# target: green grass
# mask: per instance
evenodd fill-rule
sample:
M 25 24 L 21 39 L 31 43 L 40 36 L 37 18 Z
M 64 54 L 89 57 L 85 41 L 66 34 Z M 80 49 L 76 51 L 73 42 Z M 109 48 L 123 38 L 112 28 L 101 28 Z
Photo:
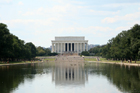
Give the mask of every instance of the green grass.
M 136 63 L 140 63 L 140 61 L 136 61 Z M 135 61 L 132 61 L 132 63 L 135 63 Z M 127 62 L 127 61 L 126 60 L 126 62 Z
M 100 61 L 98 62 L 113 62 L 118 63 L 116 62 L 121 62 L 121 60 L 108 60 L 105 58 L 100 58 Z M 97 61 L 96 58 L 85 58 L 85 61 Z M 136 63 L 140 64 L 140 61 L 136 61 Z M 135 61 L 132 61 L 132 63 L 135 63 Z M 127 61 L 126 61 L 127 64 L 129 62 Z M 125 61 L 123 62 L 124 63 L 126 62 Z
M 55 58 L 47 58 L 45 59 L 43 60 L 54 61 L 55 61 Z
M 50 57 L 48 56 L 35 56 L 38 57 Z
M 0 65 L 7 64 L 18 64 L 27 63 L 31 63 L 31 61 L 24 61 L 26 62 L 22 61 L 10 62 L 9 63 L 5 62 L 1 62 L 0 60 Z M 37 62 L 42 62 L 40 61 L 32 61 L 32 63 Z
M 100 58 L 100 61 L 105 62 L 120 62 L 122 61 L 118 61 L 108 60 L 105 58 Z
M 121 62 L 121 60 L 108 60 L 105 58 L 100 58 L 100 61 L 105 62 Z M 124 60 L 123 63 L 128 63 L 128 61 L 125 62 Z M 140 63 L 140 61 L 136 61 L 136 63 Z M 132 63 L 135 63 L 135 61 L 132 61 Z
M 96 58 L 85 58 L 85 61 L 97 61 Z

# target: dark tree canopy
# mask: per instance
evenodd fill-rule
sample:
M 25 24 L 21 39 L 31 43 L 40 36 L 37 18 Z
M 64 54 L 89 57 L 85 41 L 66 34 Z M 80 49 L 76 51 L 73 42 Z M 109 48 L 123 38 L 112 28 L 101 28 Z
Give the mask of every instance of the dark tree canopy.
M 54 56 L 59 54 L 56 53 L 51 53 L 50 49 L 41 47 L 41 46 L 37 47 L 36 46 L 36 51 L 37 49 L 36 54 L 38 56 Z
M 89 52 L 87 51 L 83 51 L 81 54 L 81 55 L 88 56 L 89 56 Z
M 31 55 L 30 55 L 32 58 L 36 56 L 36 48 L 34 44 L 30 42 L 28 43 L 26 43 L 25 46 L 29 48 L 28 49 L 31 51 Z
M 36 49 L 34 45 L 35 44 L 30 43 L 32 42 L 28 43 L 25 44 L 24 40 L 19 39 L 18 37 L 10 33 L 8 29 L 6 24 L 0 23 L 0 60 L 10 60 L 14 61 L 16 58 L 16 60 L 23 59 L 30 59 L 35 57 L 36 55 Z
M 126 60 L 127 59 L 131 59 L 131 61 L 134 60 L 136 61 L 139 57 L 140 59 L 140 25 L 137 24 L 135 25 L 130 29 L 126 31 L 123 31 L 120 33 L 115 37 L 109 40 L 107 44 L 103 46 L 97 47 L 95 47 L 89 50 L 90 53 L 94 53 L 99 56 L 105 57 L 105 58 L 109 59 L 109 58 L 117 60 L 116 59 Z

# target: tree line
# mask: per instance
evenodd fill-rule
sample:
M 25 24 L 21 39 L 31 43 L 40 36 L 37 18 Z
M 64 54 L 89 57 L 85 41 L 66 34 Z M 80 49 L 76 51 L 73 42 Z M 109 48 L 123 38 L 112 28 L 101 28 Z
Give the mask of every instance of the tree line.
M 9 29 L 8 29 L 6 24 L 2 23 L 0 23 L 0 61 L 14 61 L 29 60 L 33 59 L 37 56 L 44 56 L 51 55 L 49 56 L 57 55 L 57 53 L 50 53 L 52 52 L 48 49 L 43 49 L 43 47 L 35 47 L 35 45 L 31 42 L 25 43 L 25 41 L 20 39 L 16 36 L 11 33 L 10 33 Z
M 56 53 L 51 53 L 50 49 L 41 47 L 41 46 L 37 47 L 36 46 L 36 51 L 37 49 L 36 54 L 38 56 L 54 56 L 58 54 Z
M 91 53 L 95 53 L 95 55 L 105 57 L 106 59 L 121 60 L 130 60 L 130 62 L 133 60 L 135 60 L 136 63 L 136 60 L 140 58 L 140 25 L 137 24 L 135 25 L 130 29 L 125 31 L 123 31 L 120 33 L 115 37 L 109 40 L 107 44 L 105 45 L 99 46 L 92 48 L 87 52 Z
M 13 61 L 17 60 L 15 61 L 24 60 L 30 60 L 30 59 L 35 57 L 36 55 L 36 48 L 34 44 L 30 42 L 29 43 L 25 43 L 24 40 L 19 39 L 18 37 L 14 35 L 9 32 L 9 29 L 8 29 L 6 24 L 0 23 L 0 60 L 3 61 Z

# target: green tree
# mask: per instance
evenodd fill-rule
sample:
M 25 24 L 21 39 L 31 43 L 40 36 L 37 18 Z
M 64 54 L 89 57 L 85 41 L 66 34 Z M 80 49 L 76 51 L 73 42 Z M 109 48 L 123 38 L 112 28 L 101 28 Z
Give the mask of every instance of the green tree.
M 81 54 L 81 55 L 88 56 L 89 56 L 89 52 L 87 51 L 83 51 Z
M 6 24 L 0 23 L 0 58 L 4 58 L 6 60 L 7 57 L 8 59 L 11 55 L 12 45 L 13 41 L 12 40 L 12 36 L 9 31 Z
M 6 61 L 6 60 L 10 60 L 14 61 L 16 58 L 18 62 L 19 58 L 20 60 L 25 59 L 30 59 L 35 57 L 36 55 L 36 49 L 34 45 L 35 44 L 30 43 L 32 42 L 28 43 L 25 44 L 24 40 L 19 39 L 18 37 L 14 35 L 9 32 L 9 29 L 8 29 L 6 24 L 0 23 L 0 60 L 3 59 Z
M 136 24 L 137 25 L 133 25 L 135 26 L 131 29 L 130 30 L 131 44 L 130 48 L 131 48 L 132 55 L 131 58 L 135 59 L 135 63 L 137 58 L 138 60 L 138 54 L 140 46 L 140 25 Z
M 36 48 L 34 44 L 30 42 L 25 44 L 26 48 L 28 48 L 31 53 L 31 58 L 34 58 L 36 55 Z
M 37 47 L 36 48 L 37 51 L 36 52 L 37 56 L 49 56 L 51 52 L 50 49 L 41 47 L 41 46 Z
M 45 54 L 45 49 L 44 51 L 43 47 L 40 47 L 40 46 L 36 48 L 37 51 L 36 52 L 37 56 L 44 56 Z
M 132 60 L 130 61 L 135 60 L 135 63 L 137 59 L 140 58 L 140 54 L 139 50 L 140 46 L 140 25 L 137 24 L 135 25 L 130 29 L 126 31 L 123 31 L 120 33 L 115 37 L 109 40 L 109 41 L 105 46 L 101 46 L 95 47 L 89 50 L 90 53 L 96 53 L 94 54 L 102 56 L 108 59 L 109 58 L 113 58 L 115 60 L 125 60 L 130 59 Z
M 45 55 L 47 56 L 51 53 L 50 49 L 47 48 L 43 50 L 45 50 Z

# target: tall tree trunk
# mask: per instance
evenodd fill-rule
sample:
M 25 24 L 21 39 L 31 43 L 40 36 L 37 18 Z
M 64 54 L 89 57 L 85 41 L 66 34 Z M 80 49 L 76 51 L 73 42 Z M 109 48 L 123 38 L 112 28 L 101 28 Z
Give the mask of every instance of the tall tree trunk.
M 132 63 L 132 59 L 131 57 L 130 63 Z

